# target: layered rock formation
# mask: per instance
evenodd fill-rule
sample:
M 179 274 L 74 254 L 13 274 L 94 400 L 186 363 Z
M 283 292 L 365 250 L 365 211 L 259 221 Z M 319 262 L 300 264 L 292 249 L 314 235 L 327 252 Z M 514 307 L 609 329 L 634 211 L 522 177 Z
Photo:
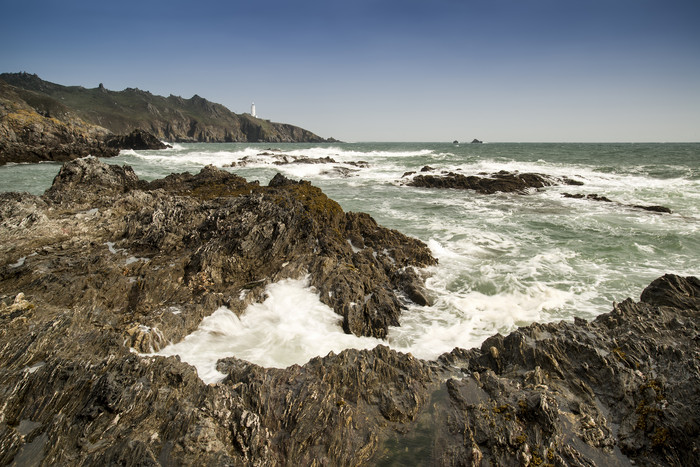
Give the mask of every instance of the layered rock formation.
M 167 98 L 131 87 L 119 92 L 108 90 L 101 85 L 92 89 L 75 86 L 68 87 L 44 81 L 35 75 L 24 73 L 6 73 L 0 75 L 0 79 L 25 93 L 30 93 L 53 108 L 59 105 L 67 108 L 86 122 L 105 128 L 114 134 L 128 134 L 138 128 L 154 135 L 160 140 L 186 142 L 335 142 L 333 138 L 326 140 L 303 128 L 256 118 L 247 114 L 235 114 L 222 105 L 211 102 L 197 95 L 189 99 L 171 95 Z
M 388 325 L 396 325 L 404 302 L 398 291 L 420 303 L 427 303 L 415 268 L 436 264 L 425 244 L 377 225 L 371 216 L 348 212 L 307 182 L 296 182 L 277 175 L 266 188 L 214 167 L 207 167 L 199 174 L 176 174 L 148 183 L 140 181 L 130 168 L 103 164 L 92 157 L 65 164 L 43 197 L 15 194 L 3 194 L 3 224 L 9 225 L 2 252 L 10 263 L 13 256 L 28 258 L 22 267 L 8 269 L 13 286 L 23 290 L 29 284 L 48 281 L 44 272 L 67 271 L 76 268 L 68 285 L 49 281 L 42 290 L 46 302 L 69 300 L 69 306 L 87 302 L 91 307 L 118 308 L 146 316 L 166 306 L 198 307 L 196 321 L 222 303 L 239 311 L 260 295 L 268 282 L 311 274 L 311 284 L 319 290 L 322 300 L 344 317 L 344 330 L 360 335 L 384 337 Z M 48 260 L 42 252 L 60 250 L 60 257 Z M 249 291 L 246 301 L 237 300 L 243 290 Z M 117 303 L 126 296 L 132 296 L 131 302 Z M 170 340 L 170 331 L 160 328 Z
M 348 350 L 284 369 L 266 369 L 235 358 L 220 359 L 218 369 L 228 376 L 218 384 L 206 385 L 193 368 L 178 359 L 138 355 L 190 334 L 205 315 L 223 303 L 237 313 L 261 297 L 266 282 L 308 274 L 323 300 L 344 318 L 345 331 L 382 337 L 407 300 L 428 304 L 418 268 L 435 262 L 423 243 L 377 225 L 368 215 L 346 212 L 315 187 L 278 176 L 266 188 L 209 166 L 198 175 L 177 174 L 149 183 L 140 181 L 128 167 L 107 166 L 89 158 L 67 163 L 43 197 L 13 193 L 0 195 L 0 451 L 0 464 L 36 465 L 526 465 L 694 465 L 700 448 L 700 280 L 669 275 L 658 279 L 643 292 L 640 301 L 625 300 L 594 320 L 531 325 L 506 336 L 495 335 L 476 350 L 456 349 L 431 363 L 379 346 L 372 350 Z

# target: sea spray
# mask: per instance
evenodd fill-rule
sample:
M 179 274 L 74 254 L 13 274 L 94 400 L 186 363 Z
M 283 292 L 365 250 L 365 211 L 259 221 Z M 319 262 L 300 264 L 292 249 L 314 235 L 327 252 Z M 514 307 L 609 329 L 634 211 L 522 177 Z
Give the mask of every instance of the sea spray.
M 240 317 L 225 307 L 221 307 L 203 320 L 197 330 L 178 343 L 170 345 L 160 350 L 157 355 L 179 355 L 182 360 L 196 366 L 199 376 L 206 382 L 217 382 L 225 376 L 216 370 L 216 362 L 223 357 L 234 356 L 262 366 L 282 368 L 295 364 L 303 364 L 315 356 L 327 354 L 332 351 L 337 353 L 347 348 L 371 348 L 382 342 L 377 339 L 346 334 L 342 330 L 342 318 L 320 300 L 317 292 L 308 286 L 308 278 L 297 280 L 289 279 L 271 284 L 266 288 L 266 299 L 261 303 L 251 304 Z
M 439 266 L 431 268 L 426 284 L 435 305 L 428 307 L 408 306 L 400 318 L 401 327 L 391 328 L 385 344 L 429 359 L 456 346 L 471 347 L 496 332 L 504 333 L 534 320 L 547 322 L 577 317 L 590 318 L 610 310 L 610 302 L 636 296 L 650 281 L 663 274 L 700 275 L 700 144 L 515 144 L 459 145 L 426 143 L 280 144 L 182 144 L 163 151 L 125 151 L 118 157 L 104 162 L 131 165 L 142 179 L 162 178 L 173 172 L 198 172 L 207 163 L 222 167 L 265 152 L 298 157 L 331 158 L 333 163 L 275 165 L 261 156 L 258 162 L 225 169 L 265 185 L 278 171 L 292 178 L 305 178 L 348 211 L 367 212 L 380 224 L 425 241 L 439 260 Z M 509 194 L 480 195 L 470 191 L 425 189 L 404 186 L 406 171 L 419 173 L 425 168 L 436 174 L 450 171 L 467 175 L 491 174 L 502 170 L 539 173 L 581 181 L 583 186 L 551 186 L 527 195 Z M 0 189 L 7 191 L 29 191 L 38 195 L 48 188 L 60 165 L 48 164 L 0 167 Z M 209 371 L 215 371 L 215 360 L 230 355 L 254 359 L 267 366 L 286 366 L 289 362 L 267 362 L 263 359 L 287 341 L 295 343 L 292 326 L 277 325 L 280 335 L 262 347 L 212 353 Z M 324 310 L 331 323 L 325 323 L 314 339 L 321 342 L 344 340 L 336 315 Z M 291 362 L 304 363 L 305 359 L 350 346 L 375 345 L 350 336 L 337 348 L 322 347 Z M 666 205 L 673 214 L 654 213 L 632 208 L 630 205 Z M 313 291 L 297 283 L 290 294 L 303 290 L 315 298 L 306 306 L 312 310 L 319 302 Z M 239 333 L 258 332 L 241 326 L 254 307 L 239 319 Z M 585 198 L 590 193 L 609 198 L 611 203 Z M 348 172 L 332 170 L 338 166 L 354 169 Z M 564 198 L 565 193 L 583 196 L 579 198 Z M 271 297 L 278 295 L 275 286 L 271 286 Z M 363 160 L 367 166 L 350 165 Z

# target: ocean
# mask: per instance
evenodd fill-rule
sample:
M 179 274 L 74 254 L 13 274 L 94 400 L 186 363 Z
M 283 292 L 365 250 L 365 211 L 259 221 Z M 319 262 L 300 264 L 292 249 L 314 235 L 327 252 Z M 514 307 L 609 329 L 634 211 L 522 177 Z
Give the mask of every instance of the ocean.
M 611 310 L 614 302 L 638 296 L 652 280 L 666 273 L 700 276 L 700 144 L 526 144 L 508 143 L 474 144 L 421 143 L 232 144 L 174 144 L 174 148 L 161 151 L 124 151 L 106 163 L 131 165 L 140 177 L 149 180 L 184 171 L 195 173 L 208 164 L 222 167 L 246 178 L 266 184 L 278 171 L 290 178 L 309 180 L 348 211 L 368 212 L 380 224 L 425 241 L 440 264 L 425 271 L 427 288 L 435 303 L 430 307 L 409 306 L 402 315 L 400 327 L 391 328 L 386 341 L 343 335 L 339 317 L 318 300 L 318 295 L 303 278 L 270 284 L 266 301 L 252 306 L 239 318 L 224 307 L 205 319 L 197 332 L 159 352 L 165 355 L 177 354 L 195 366 L 204 380 L 213 382 L 223 377 L 215 370 L 216 359 L 233 355 L 267 367 L 284 367 L 348 348 L 370 348 L 380 343 L 429 360 L 456 347 L 472 348 L 497 332 L 504 334 L 530 323 L 594 317 Z M 403 186 L 405 172 L 418 171 L 425 166 L 469 175 L 505 171 L 533 172 L 582 181 L 582 186 L 554 186 L 524 194 L 478 194 L 472 191 L 427 189 Z M 44 164 L 0 166 L 0 190 L 40 194 L 49 187 L 61 164 Z M 262 153 L 330 160 L 321 163 L 276 165 L 276 158 Z M 633 205 L 659 205 L 672 209 L 671 215 L 638 209 Z M 563 193 L 605 196 L 614 202 L 565 197 Z

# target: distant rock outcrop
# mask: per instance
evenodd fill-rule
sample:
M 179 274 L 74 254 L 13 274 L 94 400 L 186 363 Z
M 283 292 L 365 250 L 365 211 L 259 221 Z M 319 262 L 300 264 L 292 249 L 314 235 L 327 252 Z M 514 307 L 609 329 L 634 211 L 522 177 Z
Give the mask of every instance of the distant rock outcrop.
M 671 209 L 663 206 L 655 205 L 635 205 L 619 203 L 616 203 L 604 196 L 601 196 L 595 193 L 586 195 L 578 193 L 577 194 L 563 193 L 563 197 L 568 198 L 579 199 L 583 199 L 602 202 L 611 203 L 631 208 L 644 210 L 652 212 L 663 213 L 672 213 Z
M 516 173 L 504 171 L 487 175 L 474 175 L 468 176 L 452 172 L 436 175 L 426 174 L 416 175 L 405 184 L 409 186 L 428 188 L 442 188 L 473 190 L 483 194 L 492 194 L 498 192 L 507 192 L 524 193 L 531 189 L 535 189 L 559 184 L 580 185 L 580 182 L 564 177 L 553 177 L 545 175 L 532 173 Z M 426 166 L 420 172 L 429 172 L 435 169 Z M 414 174 L 408 173 L 404 177 Z
M 666 274 L 644 290 L 638 303 L 628 298 L 594 320 L 529 325 L 506 336 L 495 335 L 473 350 L 456 349 L 430 363 L 382 346 L 369 350 L 348 350 L 282 369 L 264 368 L 232 357 L 219 360 L 217 369 L 227 376 L 217 384 L 204 384 L 193 367 L 177 358 L 142 355 L 184 338 L 221 304 L 240 314 L 250 303 L 262 300 L 266 283 L 308 274 L 321 299 L 341 315 L 346 332 L 383 337 L 409 299 L 419 304 L 429 303 L 418 268 L 436 263 L 425 244 L 379 225 L 366 214 L 345 212 L 315 186 L 276 175 L 267 187 L 212 167 L 151 182 L 140 181 L 129 167 L 112 166 L 87 158 L 66 163 L 45 195 L 0 193 L 0 461 L 2 465 L 609 465 L 695 465 L 700 447 L 700 279 Z
M 151 134 L 137 128 L 127 135 L 114 135 L 106 137 L 105 143 L 108 147 L 120 149 L 145 150 L 157 150 L 169 148 L 170 146 L 165 144 L 161 141 Z
M 37 76 L 25 73 L 0 73 L 0 80 L 25 92 L 30 92 L 45 106 L 68 109 L 86 122 L 106 129 L 115 134 L 128 134 L 137 128 L 150 133 L 160 140 L 183 142 L 325 142 L 326 140 L 307 130 L 288 124 L 272 122 L 254 117 L 248 114 L 235 114 L 222 105 L 211 102 L 197 95 L 189 99 L 176 96 L 162 97 L 134 88 L 128 88 L 122 91 L 110 91 L 100 84 L 97 88 L 89 89 L 77 86 L 64 86 L 44 81 Z

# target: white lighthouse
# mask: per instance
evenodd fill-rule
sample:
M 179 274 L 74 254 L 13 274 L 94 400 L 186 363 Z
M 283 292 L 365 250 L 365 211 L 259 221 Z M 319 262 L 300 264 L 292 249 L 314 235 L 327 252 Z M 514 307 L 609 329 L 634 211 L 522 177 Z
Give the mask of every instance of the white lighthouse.
M 256 114 L 255 104 L 254 101 L 251 105 L 251 116 L 253 117 L 257 117 Z

